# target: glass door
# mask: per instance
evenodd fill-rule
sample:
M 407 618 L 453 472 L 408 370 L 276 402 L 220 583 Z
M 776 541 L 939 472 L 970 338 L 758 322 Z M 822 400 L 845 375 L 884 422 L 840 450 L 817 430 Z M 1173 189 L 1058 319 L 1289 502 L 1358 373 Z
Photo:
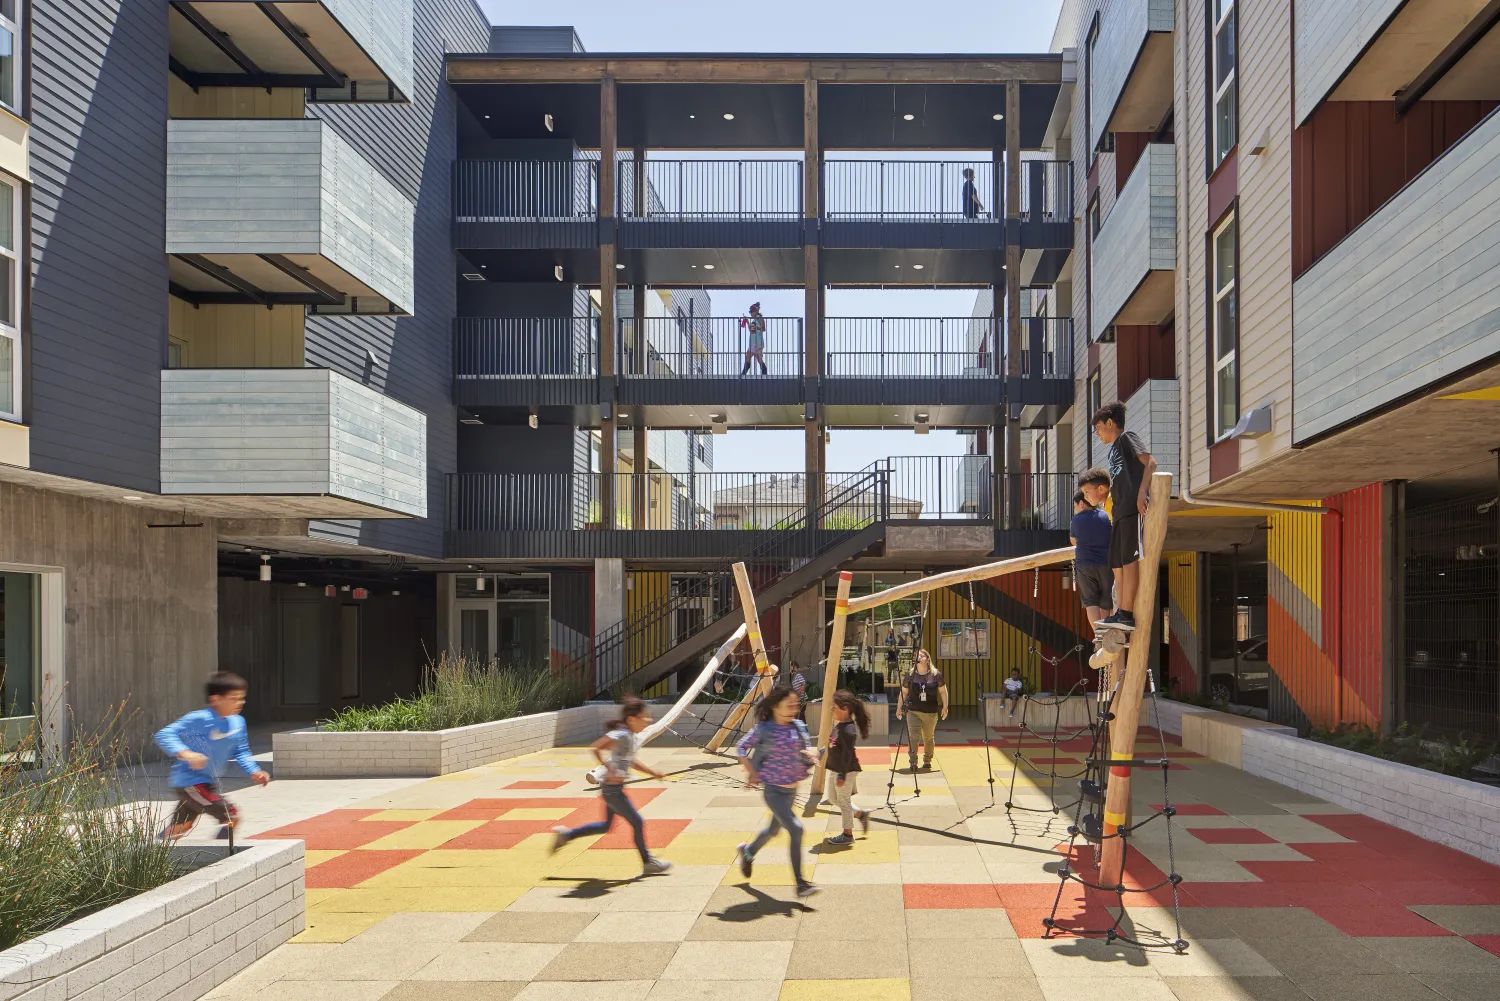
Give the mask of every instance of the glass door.
M 13 746 L 30 730 L 35 721 L 41 696 L 39 644 L 40 622 L 40 577 L 34 574 L 0 571 L 0 750 Z
M 458 649 L 461 655 L 478 664 L 486 665 L 492 662 L 496 648 L 496 604 L 494 600 L 473 599 L 457 601 L 460 630 Z

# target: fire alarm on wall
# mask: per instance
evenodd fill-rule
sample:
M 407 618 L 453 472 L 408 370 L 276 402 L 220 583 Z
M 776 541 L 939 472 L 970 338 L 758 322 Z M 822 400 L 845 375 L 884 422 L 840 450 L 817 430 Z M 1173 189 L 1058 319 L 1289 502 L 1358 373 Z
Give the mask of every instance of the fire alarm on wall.
M 356 600 L 362 600 L 368 598 L 368 589 L 360 587 L 352 589 L 352 597 Z

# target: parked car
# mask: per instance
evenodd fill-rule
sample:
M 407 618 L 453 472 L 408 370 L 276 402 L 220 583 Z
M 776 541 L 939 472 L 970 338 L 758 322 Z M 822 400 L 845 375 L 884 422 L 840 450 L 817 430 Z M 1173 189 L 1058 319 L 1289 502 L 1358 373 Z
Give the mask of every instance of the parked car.
M 1209 682 L 1211 696 L 1236 704 L 1264 709 L 1268 707 L 1269 667 L 1267 656 L 1267 637 L 1263 635 L 1249 638 L 1238 643 L 1238 676 L 1234 657 L 1215 658 L 1210 661 Z

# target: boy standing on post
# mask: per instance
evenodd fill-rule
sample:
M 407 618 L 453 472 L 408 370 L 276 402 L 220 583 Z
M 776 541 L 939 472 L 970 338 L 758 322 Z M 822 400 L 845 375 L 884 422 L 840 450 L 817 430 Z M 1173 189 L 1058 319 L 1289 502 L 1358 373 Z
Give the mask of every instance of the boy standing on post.
M 1070 526 L 1070 542 L 1075 548 L 1075 565 L 1081 602 L 1091 625 L 1097 622 L 1114 609 L 1112 597 L 1113 577 L 1109 558 L 1112 529 L 1109 517 L 1102 507 L 1110 488 L 1109 474 L 1100 468 L 1094 466 L 1079 477 L 1079 488 L 1074 497 L 1074 514 Z
M 1103 406 L 1093 415 L 1092 425 L 1100 441 L 1109 447 L 1108 459 L 1112 521 L 1109 562 L 1114 574 L 1116 612 L 1100 621 L 1104 625 L 1126 630 L 1136 628 L 1133 612 L 1139 575 L 1141 516 L 1147 511 L 1149 485 L 1157 464 L 1137 436 L 1125 430 L 1126 409 L 1122 403 L 1114 402 Z
M 154 735 L 159 748 L 175 760 L 168 781 L 180 801 L 161 837 L 174 842 L 188 833 L 202 814 L 209 814 L 222 824 L 219 837 L 226 838 L 239 819 L 237 810 L 222 794 L 219 782 L 231 758 L 253 783 L 265 786 L 270 776 L 255 763 L 249 747 L 245 722 L 240 714 L 246 701 L 247 684 L 242 677 L 226 671 L 212 674 L 205 683 L 208 708 L 190 712 Z

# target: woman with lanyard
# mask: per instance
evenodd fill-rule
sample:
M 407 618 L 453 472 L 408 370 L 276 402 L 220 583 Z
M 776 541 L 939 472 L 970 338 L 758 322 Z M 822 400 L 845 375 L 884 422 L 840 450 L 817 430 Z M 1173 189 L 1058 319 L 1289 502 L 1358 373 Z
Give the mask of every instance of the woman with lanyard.
M 748 331 L 748 344 L 745 354 L 741 376 L 750 373 L 752 360 L 760 365 L 760 374 L 767 375 L 767 367 L 764 359 L 765 343 L 767 324 L 760 312 L 760 304 L 756 302 L 749 307 L 749 316 L 740 319 L 740 326 Z
M 923 770 L 930 770 L 934 758 L 937 722 L 947 718 L 949 708 L 947 687 L 942 673 L 933 667 L 929 653 L 924 649 L 918 649 L 914 658 L 914 666 L 899 691 L 896 716 L 899 721 L 909 711 L 914 719 L 908 724 L 909 746 L 909 761 L 913 772 L 917 767 L 917 746 L 919 738 L 924 750 Z

